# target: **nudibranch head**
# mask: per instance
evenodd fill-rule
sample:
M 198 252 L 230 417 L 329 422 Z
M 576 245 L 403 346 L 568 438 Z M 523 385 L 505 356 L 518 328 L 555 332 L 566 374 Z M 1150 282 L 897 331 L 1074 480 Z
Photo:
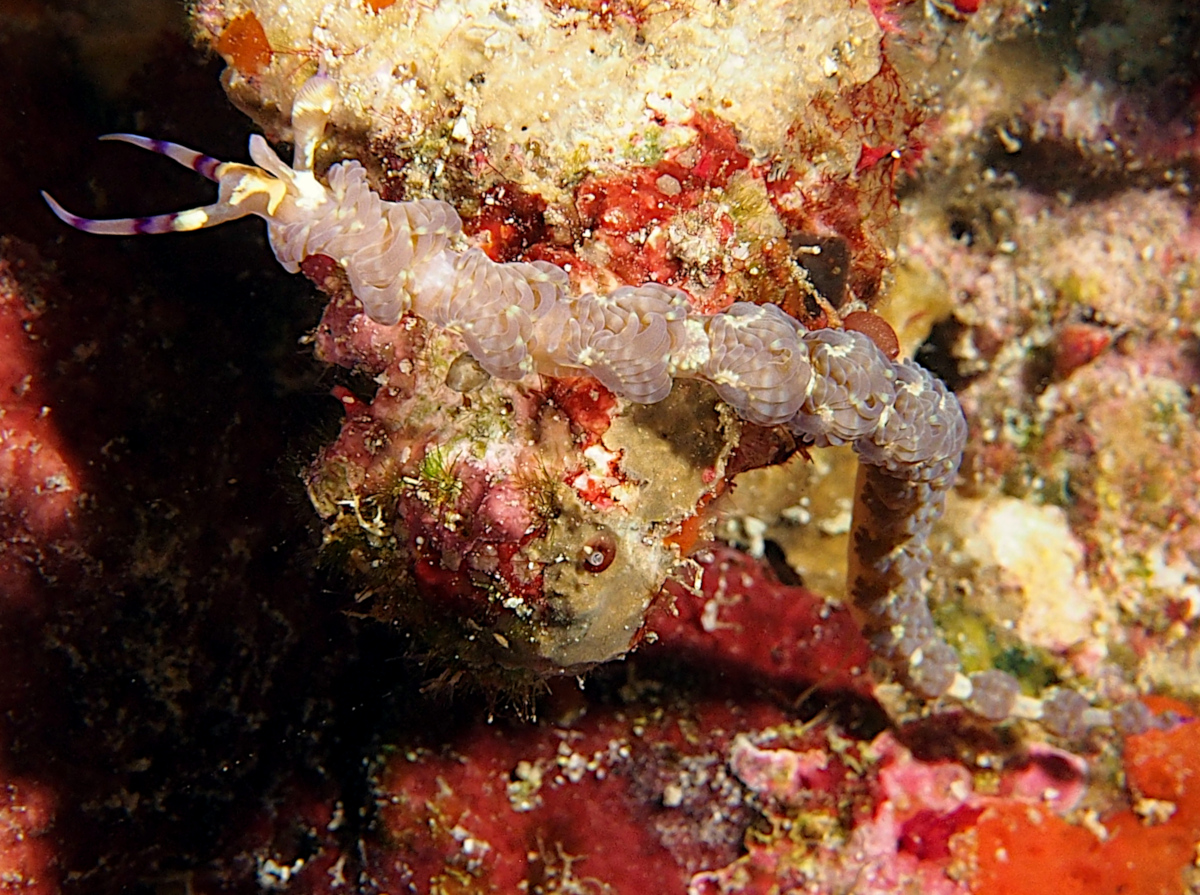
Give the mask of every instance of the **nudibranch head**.
M 219 184 L 219 201 L 199 208 L 147 217 L 103 220 L 88 219 L 68 212 L 44 190 L 42 195 L 54 213 L 67 224 L 85 232 L 104 235 L 143 235 L 197 230 L 255 214 L 272 225 L 309 214 L 329 200 L 328 191 L 313 174 L 315 155 L 337 94 L 328 78 L 318 76 L 308 79 L 297 95 L 293 110 L 297 136 L 292 167 L 285 165 L 260 135 L 251 136 L 248 150 L 256 166 L 225 162 L 175 143 L 129 134 L 109 134 L 99 139 L 124 142 L 166 157 Z

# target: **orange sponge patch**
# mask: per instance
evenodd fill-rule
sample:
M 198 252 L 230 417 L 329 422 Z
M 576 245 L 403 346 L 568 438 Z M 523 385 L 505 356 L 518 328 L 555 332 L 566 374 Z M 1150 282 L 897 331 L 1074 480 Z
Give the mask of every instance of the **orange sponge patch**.
M 1151 731 L 1126 740 L 1125 768 L 1133 806 L 1103 819 L 1106 837 L 1074 825 L 1038 807 L 1008 802 L 992 806 L 981 816 L 973 832 L 957 841 L 957 852 L 972 869 L 971 890 L 979 895 L 1041 895 L 1051 886 L 1057 895 L 1184 895 L 1200 838 L 1200 723 L 1192 721 L 1166 731 Z
M 262 25 L 252 11 L 234 18 L 217 39 L 215 47 L 228 63 L 245 75 L 257 75 L 266 69 L 272 59 L 272 51 Z

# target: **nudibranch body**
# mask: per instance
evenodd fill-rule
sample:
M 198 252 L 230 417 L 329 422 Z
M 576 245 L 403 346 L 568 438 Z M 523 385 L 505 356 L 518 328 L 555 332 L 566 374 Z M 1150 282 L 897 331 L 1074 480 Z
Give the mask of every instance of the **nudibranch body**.
M 547 382 L 589 376 L 613 397 L 637 405 L 656 405 L 671 398 L 678 380 L 695 380 L 712 388 L 707 398 L 693 388 L 681 399 L 723 417 L 712 393 L 745 424 L 783 429 L 805 446 L 853 445 L 861 460 L 853 525 L 848 590 L 852 607 L 879 658 L 912 690 L 924 698 L 950 697 L 985 718 L 1040 717 L 1052 728 L 1066 732 L 1109 719 L 1069 690 L 1044 701 L 1023 696 L 1015 679 L 1000 670 L 963 675 L 957 656 L 937 631 L 921 591 L 930 560 L 927 538 L 957 473 L 968 429 L 957 400 L 939 380 L 911 361 L 892 362 L 865 334 L 834 328 L 808 329 L 774 305 L 736 302 L 717 314 L 696 314 L 685 292 L 652 282 L 600 294 L 574 291 L 566 270 L 545 261 L 498 263 L 466 241 L 455 208 L 438 200 L 388 202 L 372 190 L 365 170 L 356 160 L 335 164 L 318 180 L 313 161 L 336 96 L 330 83 L 320 75 L 305 82 L 293 105 L 294 161 L 288 167 L 258 135 L 249 142 L 255 166 L 222 162 L 177 145 L 122 134 L 116 138 L 167 156 L 219 183 L 219 200 L 203 208 L 149 218 L 97 221 L 77 217 L 46 197 L 58 217 L 84 232 L 114 235 L 188 231 L 255 214 L 266 221 L 275 256 L 289 272 L 329 258 L 370 323 L 400 346 L 415 339 L 444 353 L 460 340 L 466 351 L 451 367 L 467 358 L 483 372 L 472 387 L 469 373 L 441 370 L 451 390 L 469 392 L 491 379 L 518 382 L 526 393 L 547 391 Z M 542 595 L 494 594 L 496 603 L 515 610 L 479 654 L 508 667 L 547 673 L 574 672 L 625 653 L 640 637 L 642 615 L 670 568 L 662 563 L 639 581 L 642 590 L 612 619 L 600 584 L 592 594 L 580 581 L 605 579 L 616 556 L 639 549 L 629 533 L 614 525 L 617 535 L 579 514 L 575 496 L 565 501 L 550 483 L 553 505 L 517 541 L 566 528 L 590 545 L 580 557 L 557 556 L 550 546 L 528 551 L 524 586 Z M 426 449 L 419 479 L 403 478 L 394 500 L 415 495 L 454 514 L 464 486 L 447 457 Z M 383 523 L 382 496 L 373 520 L 355 498 L 353 513 L 378 546 L 403 534 L 401 525 Z M 729 445 L 706 453 L 707 481 L 729 462 Z M 456 570 L 461 558 L 412 575 L 415 586 L 428 586 L 442 570 Z M 493 556 L 492 570 L 509 561 L 509 583 L 519 578 L 510 556 Z M 613 451 L 594 437 L 582 453 Z M 567 608 L 555 602 L 576 590 L 584 594 Z M 688 500 L 702 505 L 708 498 L 702 488 Z M 561 573 L 567 566 L 583 570 L 568 581 Z M 628 590 L 628 580 L 615 578 L 616 590 Z M 320 508 L 323 490 L 309 483 Z

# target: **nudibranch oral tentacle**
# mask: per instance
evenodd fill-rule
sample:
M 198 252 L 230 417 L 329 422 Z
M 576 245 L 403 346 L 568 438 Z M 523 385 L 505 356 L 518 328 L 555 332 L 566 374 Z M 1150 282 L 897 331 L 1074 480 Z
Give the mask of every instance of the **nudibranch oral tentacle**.
M 256 165 L 224 162 L 179 144 L 130 134 L 102 135 L 101 140 L 124 142 L 164 156 L 219 184 L 219 200 L 209 206 L 149 217 L 102 220 L 87 219 L 68 212 L 44 190 L 43 197 L 57 217 L 78 230 L 99 235 L 139 235 L 189 231 L 206 228 L 251 215 L 263 217 L 272 227 L 301 219 L 327 201 L 330 194 L 313 175 L 313 163 L 336 95 L 330 80 L 320 75 L 309 79 L 298 93 L 293 108 L 296 139 L 292 167 L 285 165 L 260 135 L 250 139 L 250 154 Z
M 861 458 L 848 578 L 851 604 L 879 656 L 905 685 L 925 699 L 948 698 L 990 721 L 1015 716 L 1044 719 L 1049 726 L 1071 732 L 1111 720 L 1107 714 L 1066 696 L 1040 700 L 1021 696 L 1015 678 L 995 670 L 966 677 L 955 652 L 938 634 L 921 590 L 931 559 L 926 540 L 958 471 L 968 428 L 957 400 L 944 384 L 912 361 L 893 362 L 863 333 L 834 329 L 810 330 L 775 306 L 738 302 L 716 315 L 694 314 L 683 291 L 654 283 L 619 288 L 606 295 L 573 293 L 565 270 L 544 261 L 497 263 L 462 239 L 462 222 L 452 205 L 436 200 L 388 202 L 371 189 L 365 169 L 354 160 L 334 164 L 319 181 L 312 165 L 335 99 L 331 83 L 319 76 L 304 83 L 293 104 L 294 160 L 287 166 L 259 135 L 249 140 L 254 166 L 219 161 L 184 147 L 124 134 L 115 138 L 166 156 L 218 182 L 219 200 L 204 208 L 147 218 L 99 221 L 76 217 L 45 196 L 61 220 L 88 233 L 126 235 L 187 231 L 254 214 L 265 220 L 276 259 L 293 273 L 307 256 L 328 256 L 341 266 L 367 317 L 389 326 L 408 313 L 461 335 L 474 360 L 493 377 L 514 380 L 531 375 L 591 375 L 621 398 L 644 405 L 665 399 L 677 378 L 706 381 L 740 418 L 761 426 L 784 426 L 809 446 L 852 445 Z
M 165 156 L 215 182 L 219 180 L 218 170 L 224 163 L 220 160 L 176 143 L 144 137 L 132 134 L 115 133 L 101 136 L 99 140 L 109 142 L 123 142 Z

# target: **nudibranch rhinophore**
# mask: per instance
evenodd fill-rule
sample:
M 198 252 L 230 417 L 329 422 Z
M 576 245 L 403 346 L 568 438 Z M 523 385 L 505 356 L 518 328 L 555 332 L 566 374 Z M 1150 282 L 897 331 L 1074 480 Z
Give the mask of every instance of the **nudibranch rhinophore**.
M 545 261 L 497 263 L 463 237 L 460 217 L 449 203 L 433 200 L 386 202 L 372 189 L 362 164 L 344 160 L 317 177 L 313 161 L 336 96 L 330 81 L 319 75 L 304 83 L 291 112 L 296 144 L 292 166 L 285 164 L 259 135 L 249 140 L 254 166 L 222 162 L 174 144 L 125 135 L 113 137 L 166 156 L 218 182 L 219 200 L 204 208 L 147 218 L 96 221 L 72 215 L 46 195 L 59 218 L 84 232 L 123 235 L 188 231 L 255 214 L 265 221 L 278 262 L 293 273 L 314 259 L 331 259 L 370 323 L 399 346 L 415 339 L 446 353 L 440 372 L 451 390 L 468 392 L 491 380 L 519 383 L 526 392 L 546 392 L 548 381 L 588 378 L 621 401 L 651 406 L 683 396 L 719 423 L 730 415 L 753 426 L 783 428 L 803 446 L 851 445 L 860 457 L 848 586 L 852 607 L 876 653 L 908 688 L 925 699 L 945 697 L 987 719 L 1040 718 L 1052 729 L 1070 733 L 1110 718 L 1067 689 L 1043 700 L 1022 696 L 1016 679 L 998 670 L 963 675 L 957 655 L 938 633 L 921 590 L 930 561 L 927 538 L 957 473 L 968 429 L 959 404 L 943 383 L 912 361 L 892 362 L 865 334 L 834 328 L 809 329 L 773 305 L 736 302 L 714 315 L 695 313 L 685 292 L 656 283 L 619 287 L 605 294 L 575 291 L 565 270 Z M 631 602 L 628 578 L 607 577 L 630 565 L 645 530 L 600 525 L 576 512 L 579 500 L 564 501 L 549 484 L 553 506 L 523 534 L 524 546 L 566 528 L 587 545 L 579 557 L 557 555 L 552 543 L 526 553 L 525 583 L 542 594 L 494 593 L 495 604 L 514 610 L 499 629 L 476 624 L 487 660 L 540 673 L 572 673 L 623 654 L 637 642 L 644 612 L 670 569 L 665 565 L 642 578 Z M 462 516 L 458 502 L 469 481 L 455 474 L 453 459 L 432 449 L 425 451 L 419 478 L 401 478 L 397 492 L 423 494 L 427 506 Z M 415 549 L 426 545 L 383 519 L 384 494 L 373 509 L 354 502 L 353 515 L 377 543 L 407 539 Z M 436 576 L 468 560 L 461 556 L 414 573 L 413 586 L 436 586 Z M 727 444 L 707 450 L 703 462 L 715 470 L 728 460 Z M 347 503 L 313 486 L 314 502 Z M 477 375 L 446 369 L 464 363 L 483 371 Z M 605 600 L 625 601 L 615 618 Z M 491 556 L 493 570 L 513 557 Z M 588 449 L 612 452 L 595 440 Z M 703 488 L 688 500 L 704 503 Z

